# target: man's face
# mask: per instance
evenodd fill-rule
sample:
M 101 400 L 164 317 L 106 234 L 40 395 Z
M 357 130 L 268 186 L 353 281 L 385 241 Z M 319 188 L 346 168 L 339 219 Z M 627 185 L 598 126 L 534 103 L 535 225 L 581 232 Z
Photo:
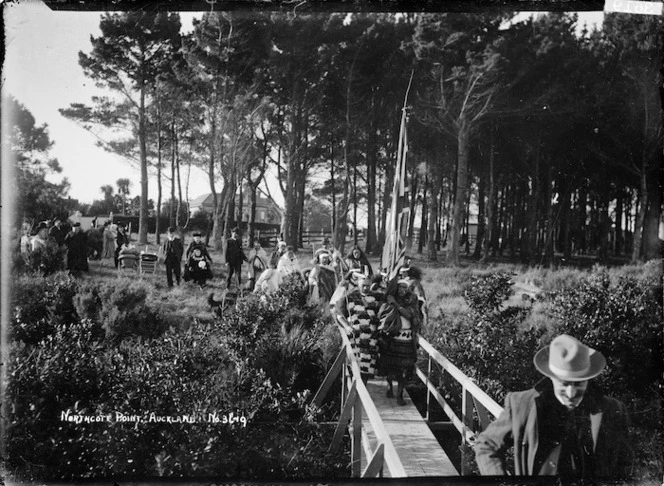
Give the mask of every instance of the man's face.
M 588 381 L 573 382 L 571 381 L 563 381 L 556 378 L 550 378 L 553 384 L 554 394 L 561 403 L 570 410 L 576 408 L 581 402 L 588 386 Z
M 353 255 L 357 260 L 360 256 L 360 251 L 356 249 L 354 250 L 353 251 Z
M 361 293 L 366 295 L 369 292 L 370 288 L 370 283 L 368 279 L 364 279 L 359 281 L 359 288 Z
M 231 236 L 233 239 L 237 239 L 237 232 L 233 231 L 231 234 Z
M 201 239 L 201 237 L 199 236 L 194 236 L 194 242 L 199 243 Z
M 167 233 L 168 238 L 171 242 L 174 239 L 175 235 L 175 233 L 169 233 L 171 232 Z

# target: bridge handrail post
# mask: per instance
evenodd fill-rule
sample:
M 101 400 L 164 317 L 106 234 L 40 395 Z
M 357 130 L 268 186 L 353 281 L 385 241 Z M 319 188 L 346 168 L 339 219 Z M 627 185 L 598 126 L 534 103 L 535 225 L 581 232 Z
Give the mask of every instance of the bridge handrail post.
M 351 446 L 352 468 L 352 477 L 360 477 L 362 472 L 361 467 L 362 435 L 362 407 L 361 400 L 356 398 L 353 407 L 352 432 Z
M 428 422 L 430 419 L 430 410 L 431 394 L 428 389 L 428 386 L 427 388 L 426 409 L 426 413 L 425 420 Z M 432 366 L 432 360 L 431 355 L 428 355 L 427 379 L 427 380 L 431 382 Z
M 418 336 L 418 342 L 421 348 L 426 352 L 448 373 L 460 384 L 467 389 L 477 402 L 481 403 L 486 409 L 490 413 L 495 417 L 499 416 L 504 408 L 496 402 L 487 394 L 477 386 L 472 379 L 465 374 L 438 351 L 427 341 L 422 336 Z

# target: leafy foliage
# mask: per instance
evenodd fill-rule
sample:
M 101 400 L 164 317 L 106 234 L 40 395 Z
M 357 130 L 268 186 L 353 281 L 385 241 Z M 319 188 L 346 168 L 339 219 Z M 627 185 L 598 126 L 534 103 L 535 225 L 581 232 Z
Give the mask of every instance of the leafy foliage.
M 43 275 L 50 275 L 65 269 L 65 253 L 54 240 L 49 239 L 46 243 L 45 247 L 28 254 L 25 269 Z
M 20 479 L 67 480 L 96 477 L 127 477 L 150 476 L 274 479 L 347 476 L 347 462 L 342 454 L 326 453 L 333 430 L 304 420 L 310 391 L 319 386 L 324 366 L 318 338 L 327 327 L 316 308 L 292 308 L 288 305 L 307 297 L 300 281 L 287 282 L 282 291 L 263 301 L 250 299 L 233 317 L 240 330 L 229 337 L 229 323 L 221 321 L 164 331 L 163 317 L 149 309 L 147 284 L 121 279 L 108 283 L 87 280 L 79 283 L 65 273 L 47 277 L 22 276 L 15 290 L 23 299 L 15 301 L 14 333 L 10 349 L 7 395 L 11 404 L 7 419 L 8 469 Z M 74 423 L 66 417 L 109 417 L 97 423 Z M 259 312 L 263 328 L 257 329 L 241 320 L 253 321 L 253 312 Z M 225 423 L 231 413 L 245 422 Z M 174 423 L 157 422 L 157 417 L 177 419 Z
M 117 342 L 130 336 L 140 336 L 146 338 L 153 338 L 162 334 L 168 327 L 164 320 L 160 319 L 157 312 L 146 302 L 148 296 L 149 288 L 145 283 L 126 280 L 122 280 L 114 283 L 95 282 L 83 284 L 74 301 L 77 309 L 81 317 L 91 319 L 99 323 L 105 332 L 106 339 Z
M 537 375 L 532 365 L 532 357 L 538 348 L 542 331 L 538 329 L 522 328 L 522 324 L 530 312 L 528 308 L 515 307 L 501 308 L 501 304 L 511 295 L 510 276 L 502 271 L 484 276 L 473 277 L 464 290 L 464 296 L 470 308 L 468 319 L 446 323 L 443 331 L 434 341 L 451 361 L 478 380 L 478 385 L 497 400 L 501 401 L 506 392 L 523 388 L 524 384 L 535 382 Z
M 632 277 L 620 278 L 615 284 L 611 284 L 607 272 L 601 272 L 590 276 L 578 285 L 552 293 L 549 312 L 556 324 L 552 330 L 552 334 L 568 333 L 602 352 L 609 363 L 608 370 L 598 378 L 611 393 L 619 396 L 641 398 L 651 398 L 661 384 L 662 370 L 663 335 L 662 286 L 661 279 L 639 279 Z
M 78 316 L 72 300 L 76 292 L 76 280 L 66 273 L 61 272 L 42 278 L 27 275 L 21 276 L 14 281 L 12 288 L 12 300 L 13 310 L 10 322 L 10 336 L 13 341 L 21 341 L 29 345 L 35 345 L 55 332 L 58 326 L 72 324 L 78 321 Z

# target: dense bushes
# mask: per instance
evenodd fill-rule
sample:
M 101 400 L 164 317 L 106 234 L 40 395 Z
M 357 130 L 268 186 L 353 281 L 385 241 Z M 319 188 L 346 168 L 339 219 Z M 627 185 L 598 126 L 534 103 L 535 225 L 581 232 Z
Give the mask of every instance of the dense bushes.
M 287 282 L 277 294 L 243 302 L 229 319 L 167 331 L 165 321 L 150 305 L 148 285 L 121 279 L 110 282 L 76 281 L 64 273 L 45 278 L 22 277 L 15 287 L 14 322 L 8 372 L 7 468 L 17 479 L 68 480 L 80 478 L 157 476 L 188 477 L 217 476 L 222 478 L 281 479 L 347 475 L 347 463 L 342 454 L 333 457 L 325 453 L 334 430 L 304 421 L 305 402 L 319 384 L 325 366 L 317 338 L 327 329 L 319 311 L 306 305 L 306 291 L 297 281 Z M 92 417 L 99 422 L 71 422 L 77 418 Z M 301 311 L 290 306 L 302 304 Z
M 37 273 L 43 275 L 51 275 L 57 272 L 65 269 L 65 251 L 55 241 L 48 239 L 44 248 L 37 251 L 28 253 L 25 266 L 19 270 L 27 270 L 28 272 Z
M 81 285 L 74 301 L 78 312 L 81 317 L 91 319 L 99 323 L 104 330 L 107 339 L 116 342 L 130 336 L 140 336 L 146 338 L 153 338 L 162 334 L 169 326 L 159 317 L 157 312 L 147 302 L 147 298 L 150 291 L 148 284 L 142 281 L 121 281 L 121 283 L 87 282 Z
M 597 379 L 613 394 L 622 397 L 644 399 L 651 398 L 659 393 L 663 368 L 662 364 L 664 315 L 662 309 L 662 293 L 661 278 L 623 277 L 612 284 L 607 272 L 601 271 L 590 276 L 574 287 L 569 287 L 551 294 L 548 312 L 552 319 L 551 334 L 568 333 L 600 351 L 606 356 L 608 363 L 607 370 Z
M 59 325 L 77 322 L 78 318 L 73 302 L 77 284 L 74 278 L 65 273 L 61 272 L 42 278 L 26 275 L 21 276 L 15 279 L 12 286 L 12 294 L 13 310 L 10 323 L 10 338 L 15 341 L 21 341 L 31 345 L 36 344 L 52 334 Z
M 289 389 L 291 398 L 308 389 L 310 390 L 320 384 L 326 370 L 321 337 L 329 323 L 322 315 L 318 307 L 307 304 L 307 291 L 301 280 L 296 276 L 288 276 L 277 292 L 266 295 L 252 295 L 241 301 L 227 317 L 219 322 L 232 360 L 236 363 L 241 363 L 249 368 L 265 370 L 266 376 L 276 385 L 285 389 Z
M 467 319 L 444 322 L 439 332 L 434 334 L 433 341 L 435 346 L 456 365 L 478 381 L 478 385 L 498 401 L 502 400 L 507 391 L 522 388 L 525 384 L 534 382 L 537 377 L 532 365 L 532 358 L 539 345 L 539 339 L 542 334 L 540 329 L 523 328 L 522 323 L 528 315 L 530 308 L 516 307 L 503 308 L 502 304 L 510 297 L 511 276 L 502 271 L 484 276 L 474 276 L 463 289 L 464 297 L 470 309 Z

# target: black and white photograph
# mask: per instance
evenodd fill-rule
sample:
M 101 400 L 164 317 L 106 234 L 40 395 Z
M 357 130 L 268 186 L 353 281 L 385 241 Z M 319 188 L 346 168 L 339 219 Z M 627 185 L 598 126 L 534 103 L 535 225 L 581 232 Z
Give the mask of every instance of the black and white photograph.
M 92 2 L 21 0 L 1 3 L 3 23 L 0 307 L 2 354 L 0 366 L 1 476 L 9 484 L 337 484 L 408 482 L 431 484 L 561 484 L 662 485 L 664 445 L 662 118 L 664 18 L 658 1 L 466 3 L 300 2 Z

